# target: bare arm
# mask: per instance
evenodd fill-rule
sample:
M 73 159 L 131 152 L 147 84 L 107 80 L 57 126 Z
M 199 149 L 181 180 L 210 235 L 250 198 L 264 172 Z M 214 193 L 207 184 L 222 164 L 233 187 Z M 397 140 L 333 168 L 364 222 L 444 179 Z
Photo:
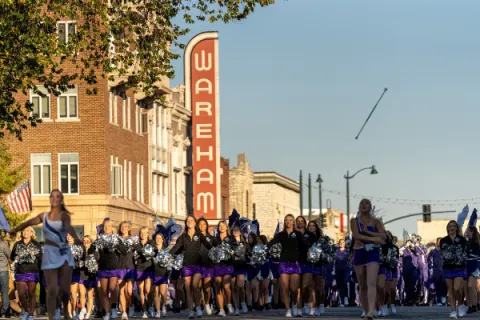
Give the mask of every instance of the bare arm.
M 381 244 L 378 237 L 374 236 L 367 236 L 360 233 L 360 230 L 358 230 L 358 227 L 356 218 L 352 218 L 350 222 L 350 225 L 352 230 L 352 234 L 355 240 L 361 241 L 377 243 Z
M 43 214 L 45 213 L 40 213 L 40 214 L 24 222 L 18 226 L 14 228 L 10 231 L 10 235 L 15 236 L 17 232 L 19 232 L 23 230 L 28 227 L 32 226 L 37 225 L 43 222 Z
M 375 219 L 375 226 L 377 230 L 377 232 L 373 232 L 366 230 L 364 230 L 364 232 L 374 237 L 378 237 L 384 239 L 382 240 L 386 241 L 387 237 L 383 224 L 377 219 Z
M 72 227 L 71 222 L 70 214 L 68 212 L 64 212 L 61 217 L 62 222 L 65 229 L 67 233 L 71 235 L 74 239 L 75 244 L 80 245 L 84 244 L 83 243 L 81 239 L 78 236 L 74 228 Z

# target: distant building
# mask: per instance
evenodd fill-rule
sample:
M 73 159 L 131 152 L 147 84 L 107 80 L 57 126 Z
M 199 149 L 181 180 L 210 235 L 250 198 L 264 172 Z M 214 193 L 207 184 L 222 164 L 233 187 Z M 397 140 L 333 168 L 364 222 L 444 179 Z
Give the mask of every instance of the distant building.
M 432 219 L 431 222 L 423 222 L 423 219 L 417 219 L 417 230 L 416 234 L 422 236 L 422 243 L 436 242 L 437 237 L 445 237 L 447 234 L 446 227 L 451 218 L 444 219 Z M 468 221 L 465 222 L 468 223 Z
M 337 243 L 341 238 L 345 238 L 347 225 L 346 216 L 342 211 L 330 208 L 328 209 L 322 208 L 322 214 L 325 215 L 325 221 L 326 225 L 322 228 L 323 232 L 331 238 Z M 320 220 L 319 209 L 312 209 L 312 220 L 317 221 L 320 227 Z M 303 209 L 303 214 L 308 222 L 308 217 L 309 209 Z

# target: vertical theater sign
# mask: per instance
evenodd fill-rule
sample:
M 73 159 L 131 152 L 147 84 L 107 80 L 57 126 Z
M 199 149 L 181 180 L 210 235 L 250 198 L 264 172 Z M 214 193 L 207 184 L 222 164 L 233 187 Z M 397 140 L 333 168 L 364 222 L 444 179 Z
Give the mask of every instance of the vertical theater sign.
M 218 32 L 206 32 L 197 35 L 189 42 L 185 50 L 184 65 L 186 92 L 185 101 L 187 109 L 192 111 L 192 138 L 193 201 L 194 215 L 198 217 L 202 216 L 208 219 L 220 219 L 220 189 L 220 165 L 219 110 L 219 78 L 218 55 Z

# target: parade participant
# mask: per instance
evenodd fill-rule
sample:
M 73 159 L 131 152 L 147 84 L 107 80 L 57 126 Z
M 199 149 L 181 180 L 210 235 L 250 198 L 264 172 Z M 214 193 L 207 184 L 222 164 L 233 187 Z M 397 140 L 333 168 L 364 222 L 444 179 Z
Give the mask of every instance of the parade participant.
M 47 309 L 49 320 L 55 319 L 55 312 L 57 305 L 57 298 L 59 289 L 63 305 L 65 318 L 68 319 L 68 306 L 70 295 L 70 286 L 74 264 L 73 256 L 66 243 L 66 236 L 68 232 L 75 240 L 75 244 L 82 244 L 75 230 L 71 225 L 70 212 L 65 208 L 63 195 L 58 189 L 54 189 L 50 194 L 50 211 L 42 213 L 11 230 L 12 238 L 18 232 L 28 228 L 32 237 L 35 234 L 31 226 L 43 223 L 43 232 L 45 239 L 44 251 L 43 251 L 41 267 L 45 274 L 47 289 Z M 34 291 L 34 281 L 31 286 L 29 283 L 28 287 Z M 33 278 L 30 280 L 39 280 Z
M 269 287 L 271 278 L 270 261 L 266 261 L 260 268 L 260 272 L 254 280 L 260 282 L 259 291 L 258 310 L 268 310 L 272 308 L 271 304 L 269 302 Z M 268 241 L 266 235 L 260 235 L 257 239 L 257 244 L 263 245 L 267 245 Z
M 70 291 L 71 299 L 68 310 L 70 317 L 74 319 L 76 316 L 76 308 L 78 299 L 77 299 L 79 292 L 80 271 L 79 262 L 80 257 L 74 257 L 75 266 L 72 275 L 72 279 L 70 287 Z M 74 238 L 67 233 L 67 243 L 71 249 L 74 245 Z M 83 251 L 83 247 L 81 250 Z
M 219 310 L 218 316 L 224 317 L 225 315 L 224 305 L 227 304 L 227 310 L 230 315 L 234 313 L 233 305 L 231 303 L 232 296 L 231 283 L 232 276 L 234 271 L 230 261 L 221 261 L 214 264 L 215 287 L 217 306 Z M 223 243 L 231 243 L 231 238 L 229 234 L 229 229 L 227 223 L 224 221 L 220 221 L 217 225 L 218 234 L 215 240 L 215 246 L 219 246 Z
M 393 236 L 390 231 L 387 231 L 387 249 L 386 253 L 388 254 L 388 250 L 392 250 L 392 254 L 396 258 L 392 260 L 386 265 L 386 272 L 385 293 L 386 297 L 385 302 L 387 308 L 389 308 L 392 314 L 396 314 L 397 312 L 395 304 L 396 297 L 397 275 L 399 256 L 399 250 L 395 243 L 396 243 L 396 237 Z M 388 315 L 388 312 L 383 311 L 382 314 Z M 383 300 L 377 299 L 381 302 Z M 384 247 L 381 248 L 384 249 Z
M 232 234 L 232 240 L 231 245 L 234 252 L 232 263 L 234 267 L 234 271 L 232 279 L 233 291 L 233 299 L 235 311 L 234 315 L 239 315 L 240 307 L 243 313 L 247 313 L 248 309 L 245 300 L 245 278 L 247 273 L 246 256 L 250 255 L 251 249 L 244 236 L 241 231 L 240 226 L 235 224 L 231 230 Z
M 465 275 L 467 242 L 466 239 L 462 236 L 460 227 L 456 221 L 452 220 L 447 224 L 446 230 L 448 235 L 440 240 L 440 248 L 443 260 L 443 270 L 448 290 L 448 297 L 451 310 L 450 317 L 452 319 L 456 319 L 464 316 L 463 303 L 462 288 Z
M 254 266 L 247 262 L 247 275 L 245 281 L 246 301 L 249 311 L 255 310 L 259 310 L 259 306 L 258 302 L 259 296 L 259 289 L 260 283 L 257 277 L 260 271 L 260 266 Z M 247 237 L 248 244 L 252 249 L 258 242 L 257 235 L 253 233 L 249 233 Z M 249 261 L 249 257 L 247 257 L 247 261 Z
M 83 257 L 84 266 L 80 270 L 80 279 L 79 283 L 80 299 L 80 306 L 81 310 L 79 316 L 79 320 L 89 320 L 93 309 L 94 299 L 94 291 L 97 286 L 96 273 L 91 273 L 85 265 L 85 262 L 89 256 L 93 256 L 96 261 L 98 261 L 99 256 L 93 245 L 93 240 L 91 236 L 87 235 L 83 239 L 83 244 L 84 248 Z
M 325 312 L 324 299 L 325 301 L 325 279 L 326 281 L 325 272 L 325 268 L 324 261 L 320 260 L 318 263 L 314 264 L 313 277 L 314 282 L 314 286 L 312 290 L 312 294 L 314 298 L 315 303 L 314 312 L 313 312 L 315 316 L 319 316 Z M 315 235 L 317 239 L 324 237 L 323 231 L 321 229 L 315 221 L 310 221 L 308 224 L 308 230 Z
M 152 279 L 154 276 L 154 267 L 152 262 L 154 250 L 150 243 L 151 239 L 149 232 L 148 227 L 142 227 L 139 231 L 139 243 L 134 247 L 134 251 L 137 279 L 136 279 L 140 301 L 140 305 L 143 312 L 142 318 L 147 319 L 148 317 L 147 311 L 148 307 L 148 297 L 151 290 Z
M 363 309 L 362 318 L 366 316 L 368 320 L 373 320 L 374 313 L 377 295 L 376 283 L 380 264 L 380 250 L 379 246 L 385 244 L 386 234 L 382 223 L 377 219 L 371 215 L 372 205 L 368 199 L 364 199 L 360 201 L 359 209 L 360 213 L 358 217 L 351 219 L 351 225 L 354 242 L 353 264 L 355 268 L 355 272 L 359 283 L 360 299 Z
M 477 311 L 477 292 L 480 292 L 480 281 L 478 271 L 478 258 L 480 255 L 480 236 L 478 231 L 475 226 L 469 226 L 466 231 L 466 235 L 468 239 L 468 245 L 467 249 L 468 257 L 466 264 L 466 268 L 468 280 L 467 289 L 468 287 L 467 296 L 468 309 L 467 313 L 472 313 Z
M 349 251 L 345 246 L 346 244 L 345 239 L 340 239 L 338 244 L 338 248 L 335 254 L 335 259 L 334 263 L 335 267 L 335 278 L 340 300 L 340 307 L 344 307 L 344 306 L 349 304 L 347 294 L 347 286 L 349 279 L 349 261 L 348 263 Z
M 154 279 L 153 284 L 155 312 L 156 310 L 155 318 L 166 317 L 167 315 L 166 303 L 167 301 L 168 277 L 168 272 L 167 268 L 163 267 L 158 263 L 154 263 Z M 155 255 L 164 248 L 164 243 L 165 241 L 162 233 L 156 233 L 154 237 Z M 161 308 L 161 302 L 163 302 L 163 306 Z
M 205 245 L 209 250 L 212 246 L 206 239 L 205 236 L 198 231 L 197 222 L 194 216 L 190 215 L 185 220 L 185 230 L 174 245 L 170 250 L 170 254 L 184 253 L 184 258 L 182 272 L 182 276 L 185 281 L 185 285 L 187 297 L 187 306 L 190 311 L 189 318 L 202 317 L 203 313 L 200 305 L 201 301 L 200 281 L 201 277 L 201 244 Z M 196 314 L 194 311 L 194 302 L 196 309 Z
M 132 302 L 134 282 L 137 279 L 137 275 L 133 257 L 134 251 L 133 246 L 127 245 L 127 239 L 132 237 L 130 223 L 127 221 L 122 221 L 119 226 L 118 232 L 126 247 L 126 252 L 120 254 L 120 259 L 118 279 L 119 295 L 119 300 L 122 310 L 122 319 L 126 319 L 134 316 L 135 309 Z
M 214 276 L 214 266 L 213 262 L 209 259 L 208 254 L 209 250 L 202 244 L 201 246 L 202 268 L 202 272 L 201 287 L 203 288 L 204 304 L 204 308 L 207 315 L 212 315 L 211 298 L 212 300 L 212 279 Z M 199 218 L 197 222 L 200 233 L 203 234 L 208 242 L 213 245 L 214 243 L 214 239 L 208 232 L 209 226 L 207 220 L 204 218 Z

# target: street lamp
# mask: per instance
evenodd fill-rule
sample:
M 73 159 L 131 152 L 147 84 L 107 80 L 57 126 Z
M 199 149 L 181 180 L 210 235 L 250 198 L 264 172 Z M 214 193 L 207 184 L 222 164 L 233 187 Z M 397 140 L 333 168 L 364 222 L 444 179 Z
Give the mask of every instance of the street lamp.
M 319 211 L 320 209 L 319 216 L 320 220 L 323 222 L 322 202 L 322 188 L 321 183 L 322 185 L 323 181 L 320 174 L 319 173 L 316 181 L 319 185 Z M 323 224 L 322 222 L 320 227 L 323 228 Z
M 346 211 L 347 217 L 347 232 L 349 235 L 350 231 L 350 214 L 349 216 L 350 210 L 350 188 L 349 183 L 350 179 L 352 179 L 359 173 L 366 170 L 370 170 L 370 174 L 373 175 L 378 174 L 378 172 L 376 169 L 375 165 L 370 166 L 372 167 L 368 167 L 358 170 L 357 172 L 350 176 L 348 170 L 347 173 L 344 177 L 346 180 L 346 195 L 347 207 Z

